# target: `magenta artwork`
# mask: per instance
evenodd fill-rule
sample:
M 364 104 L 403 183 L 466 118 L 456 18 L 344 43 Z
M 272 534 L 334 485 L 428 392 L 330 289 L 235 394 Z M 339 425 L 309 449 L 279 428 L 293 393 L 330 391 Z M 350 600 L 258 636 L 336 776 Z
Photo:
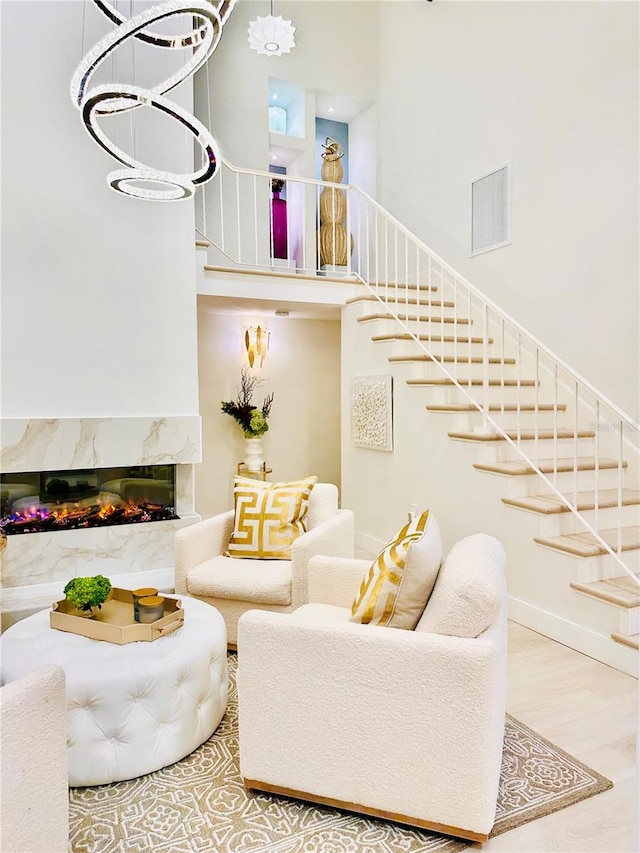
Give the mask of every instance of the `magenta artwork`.
M 273 258 L 282 259 L 288 259 L 287 225 L 287 205 L 286 200 L 279 198 L 284 185 L 284 181 L 274 179 L 272 182 L 272 189 L 273 197 L 271 201 L 271 252 Z

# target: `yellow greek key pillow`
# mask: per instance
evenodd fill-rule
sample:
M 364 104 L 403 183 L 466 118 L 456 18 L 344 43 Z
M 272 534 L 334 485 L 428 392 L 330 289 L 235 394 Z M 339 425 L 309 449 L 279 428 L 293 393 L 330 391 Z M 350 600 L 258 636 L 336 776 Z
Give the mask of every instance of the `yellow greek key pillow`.
M 298 481 L 270 483 L 236 476 L 234 487 L 234 528 L 225 556 L 237 558 L 264 559 L 290 559 L 292 542 L 306 531 L 305 518 L 308 510 L 310 493 L 317 480 L 316 475 Z
M 352 606 L 351 622 L 413 630 L 420 619 L 435 584 L 442 560 L 442 544 L 438 525 L 430 510 L 426 510 L 408 523 L 386 545 L 374 561 L 361 585 L 359 593 Z

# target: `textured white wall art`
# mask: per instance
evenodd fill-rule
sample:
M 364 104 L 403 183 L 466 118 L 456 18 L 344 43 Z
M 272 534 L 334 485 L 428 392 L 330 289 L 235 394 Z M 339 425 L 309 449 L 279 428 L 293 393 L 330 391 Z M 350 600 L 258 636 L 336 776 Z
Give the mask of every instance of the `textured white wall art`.
M 392 386 L 392 375 L 381 376 L 366 376 L 353 378 L 351 385 L 351 431 L 353 443 L 358 446 L 376 450 L 393 451 Z

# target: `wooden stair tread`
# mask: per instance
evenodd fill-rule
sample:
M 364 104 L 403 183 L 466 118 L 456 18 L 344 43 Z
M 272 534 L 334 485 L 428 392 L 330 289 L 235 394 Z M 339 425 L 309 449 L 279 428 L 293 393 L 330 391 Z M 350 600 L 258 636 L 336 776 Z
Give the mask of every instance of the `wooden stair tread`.
M 570 582 L 571 588 L 577 591 L 588 595 L 608 603 L 627 608 L 640 607 L 640 575 L 627 575 L 589 583 L 583 583 L 575 581 Z
M 556 435 L 558 439 L 572 439 L 577 436 L 574 429 L 560 428 L 556 430 L 552 428 L 535 429 L 507 430 L 506 435 L 513 440 L 535 440 L 536 436 L 541 440 L 555 439 Z M 486 442 L 505 441 L 504 436 L 498 433 L 486 434 L 477 434 L 472 431 L 452 431 L 447 433 L 451 439 L 475 442 Z M 592 430 L 578 430 L 577 435 L 578 438 L 593 438 L 596 432 Z
M 446 355 L 445 356 L 439 355 L 433 357 L 433 360 L 428 354 L 423 353 L 414 355 L 403 355 L 389 356 L 388 360 L 391 362 L 401 363 L 424 362 L 429 362 L 433 361 L 449 363 L 483 364 L 484 360 L 481 356 L 475 356 L 471 357 Z M 487 360 L 489 364 L 499 365 L 502 364 L 515 365 L 516 361 L 515 358 L 511 358 L 489 357 Z
M 413 321 L 450 324 L 467 325 L 473 322 L 467 318 L 435 317 L 433 316 L 408 314 L 398 312 L 400 319 L 406 321 Z M 378 312 L 370 315 L 363 315 L 357 318 L 357 322 L 366 322 L 374 320 L 392 320 L 396 319 L 393 314 L 389 313 Z
M 469 337 L 467 336 L 437 335 L 421 334 L 416 337 L 421 341 L 427 341 L 433 343 L 464 343 L 481 344 L 484 342 L 482 337 L 473 336 Z M 388 342 L 404 340 L 415 340 L 414 336 L 408 333 L 392 333 L 372 336 L 371 340 L 374 342 Z M 488 338 L 488 343 L 493 344 L 493 338 Z
M 502 498 L 503 503 L 510 506 L 546 515 L 561 513 L 571 511 L 556 494 L 541 495 L 512 498 Z M 618 489 L 606 489 L 598 491 L 598 505 L 600 509 L 609 508 L 618 506 Z M 594 491 L 576 493 L 577 507 L 579 511 L 591 510 L 595 508 Z M 640 491 L 625 488 L 621 490 L 621 501 L 623 506 L 640 505 Z M 567 494 L 567 498 L 573 503 L 574 498 L 572 494 Z
M 491 387 L 515 387 L 519 385 L 522 387 L 536 386 L 536 379 L 525 380 L 507 379 L 503 380 L 499 379 L 489 379 L 487 385 Z M 414 379 L 406 379 L 407 385 L 418 386 L 425 386 L 438 385 L 455 386 L 454 380 L 444 377 L 424 379 L 422 378 Z M 466 377 L 457 379 L 458 384 L 462 385 L 483 386 L 484 382 L 482 378 L 474 378 L 470 380 Z
M 489 404 L 489 411 L 500 412 L 529 412 L 542 411 L 546 412 L 553 411 L 566 411 L 566 404 L 535 404 L 521 403 L 520 405 L 511 403 L 502 405 L 498 404 Z M 472 404 L 462 404 L 434 404 L 426 406 L 426 410 L 437 413 L 457 413 L 476 412 L 480 411 L 477 407 Z
M 640 650 L 640 634 L 628 635 L 618 632 L 612 632 L 611 637 L 613 640 L 621 644 L 626 645 L 636 650 Z
M 533 537 L 536 543 L 580 557 L 588 557 L 606 555 L 607 551 L 591 533 L 585 531 L 580 533 L 566 534 L 556 537 Z M 640 550 L 640 527 L 622 527 L 622 551 Z M 612 549 L 617 549 L 617 529 L 600 531 L 601 536 Z
M 527 475 L 537 473 L 525 460 L 509 460 L 507 461 L 485 462 L 475 462 L 472 466 L 478 470 L 512 476 Z M 574 461 L 573 457 L 569 459 L 558 459 L 554 469 L 554 461 L 550 459 L 539 460 L 538 465 L 543 474 L 552 473 L 556 470 L 561 473 L 574 471 Z M 577 457 L 575 461 L 578 471 L 595 470 L 596 462 L 595 457 Z M 602 458 L 598 464 L 599 470 L 612 469 L 618 469 L 618 460 Z M 622 461 L 622 467 L 627 467 L 627 461 Z
M 456 304 L 452 301 L 443 301 L 439 300 L 423 299 L 412 297 L 405 299 L 396 295 L 390 296 L 385 294 L 384 299 L 387 302 L 406 304 L 413 306 L 417 305 L 424 306 L 430 306 L 454 308 Z M 378 301 L 378 298 L 373 294 L 367 293 L 350 298 L 346 300 L 346 304 L 351 304 L 364 301 Z

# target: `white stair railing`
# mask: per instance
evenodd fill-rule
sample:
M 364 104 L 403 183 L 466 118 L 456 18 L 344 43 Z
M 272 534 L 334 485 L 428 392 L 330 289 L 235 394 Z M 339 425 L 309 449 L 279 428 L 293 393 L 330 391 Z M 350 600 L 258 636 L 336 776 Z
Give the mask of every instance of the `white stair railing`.
M 441 384 L 444 377 L 481 416 L 482 423 L 474 428 L 478 437 L 500 436 L 578 520 L 604 552 L 609 553 L 626 572 L 638 580 L 623 556 L 630 544 L 625 537 L 625 481 L 636 487 L 640 454 L 640 425 L 460 274 L 358 187 L 235 167 L 224 160 L 219 174 L 201 204 L 203 227 L 199 232 L 211 243 L 210 258 L 218 267 L 230 264 L 237 269 L 347 278 L 361 282 L 377 304 L 376 313 L 392 318 L 424 354 L 432 375 L 415 384 Z M 353 252 L 345 258 L 323 256 L 320 245 L 318 211 L 322 191 L 343 192 L 347 203 L 343 225 L 353 237 Z M 287 258 L 273 258 L 272 179 L 284 180 L 283 196 L 287 201 Z M 522 421 L 530 416 L 534 423 L 525 429 Z M 583 443 L 593 442 L 593 450 L 582 450 Z M 540 426 L 542 415 L 549 427 Z

